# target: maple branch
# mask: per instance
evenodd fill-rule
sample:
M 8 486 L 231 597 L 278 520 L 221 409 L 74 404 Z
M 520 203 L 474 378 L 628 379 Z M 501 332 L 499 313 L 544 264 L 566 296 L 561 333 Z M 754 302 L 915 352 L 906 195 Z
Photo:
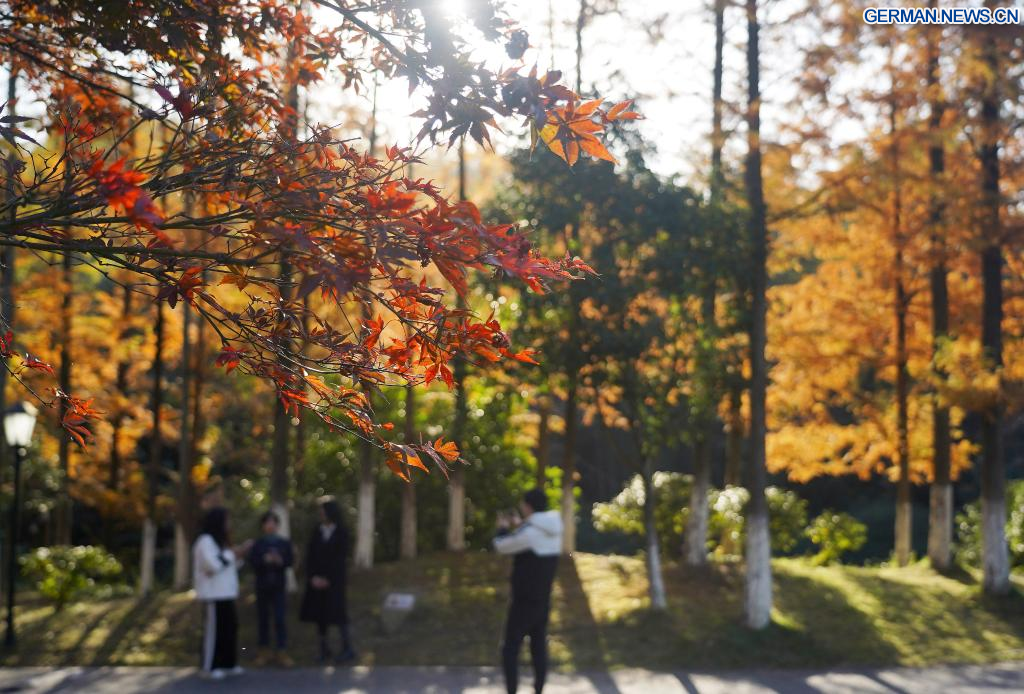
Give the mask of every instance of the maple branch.
M 67 241 L 59 243 L 47 243 L 0 236 L 0 245 L 61 254 L 72 252 L 81 253 L 102 257 L 141 256 L 149 255 L 159 257 L 205 260 L 212 260 L 225 264 L 249 267 L 257 267 L 262 264 L 260 257 L 250 259 L 240 258 L 230 254 L 193 250 L 185 250 L 139 246 L 108 246 L 79 241 Z

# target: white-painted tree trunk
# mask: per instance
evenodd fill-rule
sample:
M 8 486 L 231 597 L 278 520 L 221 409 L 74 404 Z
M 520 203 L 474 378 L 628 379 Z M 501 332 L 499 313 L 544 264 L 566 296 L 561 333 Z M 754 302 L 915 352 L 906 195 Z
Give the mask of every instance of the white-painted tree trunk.
M 770 535 L 767 513 L 755 513 L 748 514 L 746 521 L 746 573 L 746 607 L 747 625 L 753 629 L 761 629 L 769 625 L 772 602 L 772 582 L 770 558 Z
M 931 565 L 935 570 L 942 571 L 948 570 L 951 566 L 953 519 L 953 491 L 952 484 L 948 483 L 943 484 L 933 483 L 930 489 L 930 502 L 928 552 Z
M 182 523 L 176 521 L 175 528 L 174 573 L 173 588 L 178 591 L 187 589 L 191 581 L 191 548 L 188 536 Z
M 660 558 L 660 544 L 656 530 L 648 538 L 646 562 L 649 582 L 649 592 L 652 610 L 667 610 L 667 599 Z
M 660 545 L 655 518 L 655 509 L 656 499 L 654 493 L 652 481 L 652 471 L 648 461 L 642 474 L 645 489 L 644 502 L 644 521 L 646 541 L 646 564 L 649 586 L 649 594 L 652 609 L 664 611 L 667 607 L 667 600 L 660 558 Z
M 911 540 L 912 536 L 912 509 L 911 502 L 909 498 L 901 498 L 897 501 L 895 519 L 895 545 L 894 550 L 896 562 L 899 566 L 904 567 L 910 563 L 912 552 Z
M 279 523 L 278 534 L 282 537 L 289 540 L 291 539 L 290 526 L 290 510 L 288 504 L 278 502 L 271 505 L 271 510 L 279 517 Z M 295 574 L 295 566 L 287 568 L 285 573 L 287 593 L 295 593 L 298 591 L 298 583 Z
M 448 486 L 448 515 L 447 550 L 460 552 L 465 550 L 465 469 L 460 463 L 451 475 Z
M 706 451 L 701 450 L 697 452 L 694 478 L 690 496 L 690 507 L 686 530 L 686 550 L 685 559 L 688 566 L 695 567 L 701 567 L 707 564 L 707 538 L 709 514 L 708 503 L 708 490 L 710 483 L 710 462 L 706 456 Z
M 1010 570 L 1007 541 L 1005 532 L 1006 514 L 1005 497 L 987 498 L 983 496 L 981 501 L 982 517 L 983 563 L 983 588 L 986 593 L 994 595 L 1004 595 L 1010 592 Z
M 375 507 L 375 480 L 373 476 L 365 474 L 361 476 L 358 490 L 357 509 L 356 540 L 354 555 L 355 568 L 364 569 L 372 568 L 374 561 Z
M 141 541 L 139 593 L 146 596 L 152 592 L 154 584 L 156 541 L 156 524 L 149 518 L 144 518 Z

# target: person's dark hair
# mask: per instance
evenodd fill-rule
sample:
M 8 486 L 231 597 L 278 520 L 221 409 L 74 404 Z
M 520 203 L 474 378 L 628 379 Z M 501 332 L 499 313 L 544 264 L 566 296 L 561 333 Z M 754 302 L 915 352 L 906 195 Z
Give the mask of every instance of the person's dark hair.
M 540 512 L 548 510 L 548 501 L 545 492 L 540 488 L 533 488 L 525 493 L 523 497 L 524 502 L 532 508 L 534 512 Z
M 328 520 L 332 523 L 340 527 L 343 525 L 341 511 L 336 499 L 332 496 L 326 496 L 319 499 L 320 507 Z
M 227 520 L 227 510 L 222 507 L 214 507 L 207 511 L 203 519 L 201 526 L 200 534 L 207 534 L 211 536 L 222 549 L 230 544 L 228 533 Z
M 268 520 L 272 520 L 276 525 L 280 526 L 280 518 L 276 512 L 272 510 L 269 510 L 262 514 L 260 521 L 260 526 L 264 525 Z

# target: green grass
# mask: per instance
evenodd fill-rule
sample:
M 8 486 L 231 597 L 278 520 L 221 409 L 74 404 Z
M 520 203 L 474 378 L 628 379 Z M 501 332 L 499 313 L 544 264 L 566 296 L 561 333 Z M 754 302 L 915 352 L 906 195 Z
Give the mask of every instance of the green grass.
M 552 660 L 558 669 L 597 669 L 631 666 L 661 668 L 823 667 L 830 666 L 984 662 L 1024 658 L 1024 598 L 1018 593 L 999 601 L 984 597 L 970 578 L 941 576 L 921 564 L 906 568 L 814 567 L 802 559 L 775 560 L 776 609 L 771 627 L 755 634 L 742 626 L 742 572 L 736 565 L 715 565 L 698 573 L 671 564 L 665 569 L 671 607 L 663 614 L 648 610 L 643 562 L 634 557 L 578 555 L 573 562 L 563 561 L 556 586 L 550 637 Z M 350 601 L 362 663 L 372 665 L 479 665 L 495 663 L 507 594 L 508 561 L 488 554 L 441 555 L 353 574 Z M 29 596 L 19 613 L 20 649 L 0 660 L 3 665 L 77 664 L 98 665 L 194 664 L 200 613 L 187 594 L 162 592 L 145 601 L 127 597 L 78 602 L 58 613 Z M 396 636 L 385 635 L 379 625 L 379 606 L 385 592 L 403 589 L 419 594 L 418 608 Z M 292 654 L 300 664 L 313 664 L 315 641 L 312 626 L 292 622 Z M 241 602 L 243 658 L 251 654 L 255 639 L 255 616 L 250 596 Z

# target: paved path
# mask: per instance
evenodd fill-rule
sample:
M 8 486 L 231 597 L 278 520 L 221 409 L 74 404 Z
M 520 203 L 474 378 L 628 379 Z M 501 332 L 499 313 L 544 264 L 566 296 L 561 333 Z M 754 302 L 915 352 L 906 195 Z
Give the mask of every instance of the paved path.
M 459 692 L 486 694 L 503 692 L 499 672 L 492 668 L 394 667 L 337 669 L 258 670 L 221 682 L 202 681 L 190 668 L 69 668 L 0 668 L 0 693 L 84 692 L 98 694 L 127 694 L 131 692 L 188 693 L 290 693 L 337 694 L 342 692 L 404 694 L 420 693 L 439 694 Z M 798 671 L 758 671 L 710 673 L 662 673 L 630 668 L 609 673 L 553 674 L 545 691 L 554 694 L 751 694 L 783 693 L 950 694 L 1024 691 L 1024 662 L 981 666 L 956 666 L 919 669 L 848 670 L 824 672 Z M 529 691 L 528 681 L 522 682 L 520 692 Z

